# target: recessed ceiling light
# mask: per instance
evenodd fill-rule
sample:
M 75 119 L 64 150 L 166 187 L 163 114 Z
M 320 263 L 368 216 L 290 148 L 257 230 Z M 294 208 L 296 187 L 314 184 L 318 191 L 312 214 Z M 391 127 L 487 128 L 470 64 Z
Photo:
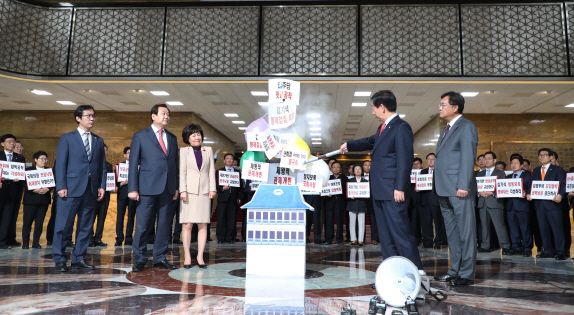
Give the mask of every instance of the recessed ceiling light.
M 225 115 L 224 113 L 225 117 L 237 117 L 239 116 L 235 113 L 225 113 Z
M 367 105 L 367 103 L 352 103 L 351 106 L 354 107 L 362 107 Z
M 155 96 L 169 96 L 169 93 L 165 91 L 151 91 L 149 92 Z
M 270 104 L 267 102 L 259 102 L 257 103 L 261 106 L 267 106 Z
M 321 136 L 321 133 L 310 133 L 310 136 Z
M 319 121 L 309 121 L 309 125 L 319 125 L 322 123 Z
M 265 91 L 251 91 L 251 94 L 254 96 L 268 96 L 268 93 Z
M 574 103 L 564 106 L 570 108 L 573 107 L 574 107 Z
M 432 139 L 429 141 L 434 142 L 438 142 L 438 139 Z
M 321 138 L 313 138 L 310 140 L 315 141 L 320 141 L 323 139 Z
M 181 102 L 177 101 L 170 101 L 166 102 L 167 105 L 174 106 L 178 106 L 185 105 Z
M 399 117 L 401 118 L 403 118 L 407 115 L 403 114 L 400 114 Z
M 62 105 L 76 105 L 76 103 L 69 101 L 58 101 L 56 102 Z
M 320 145 L 323 143 L 319 142 L 312 142 L 313 145 Z
M 245 130 L 248 128 L 246 127 L 238 127 L 239 130 Z
M 480 93 L 478 92 L 463 92 L 460 94 L 464 97 L 474 97 Z
M 314 127 L 309 129 L 311 131 L 321 131 L 321 128 L 319 127 Z
M 216 142 L 212 141 L 203 141 L 203 143 L 208 144 L 212 144 Z
M 138 93 L 139 91 L 140 93 L 140 89 L 135 89 L 134 92 Z
M 322 116 L 319 114 L 307 114 L 307 118 L 319 118 Z
M 243 121 L 232 121 L 233 124 L 245 124 L 245 122 Z
M 369 91 L 365 92 L 356 92 L 355 91 L 354 96 L 370 96 L 371 94 L 371 92 L 367 92 Z
M 85 92 L 88 93 L 91 91 L 88 89 L 84 89 Z
M 52 93 L 42 90 L 37 90 L 31 89 L 31 92 L 37 95 L 52 95 Z

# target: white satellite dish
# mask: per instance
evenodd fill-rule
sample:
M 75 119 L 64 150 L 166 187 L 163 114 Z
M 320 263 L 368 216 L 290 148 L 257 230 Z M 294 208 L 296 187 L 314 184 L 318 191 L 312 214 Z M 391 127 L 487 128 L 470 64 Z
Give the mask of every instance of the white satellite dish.
M 376 290 L 380 297 L 389 305 L 396 307 L 404 307 L 407 300 L 415 301 L 421 289 L 421 277 L 417 267 L 411 261 L 406 258 L 398 256 L 394 256 L 384 260 L 378 268 L 376 272 L 375 281 Z

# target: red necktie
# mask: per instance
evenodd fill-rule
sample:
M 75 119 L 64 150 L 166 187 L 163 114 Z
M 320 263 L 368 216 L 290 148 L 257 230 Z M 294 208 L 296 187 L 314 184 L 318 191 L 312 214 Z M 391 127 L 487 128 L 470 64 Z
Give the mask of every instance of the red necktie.
M 379 137 L 381 135 L 386 125 L 386 123 L 383 123 L 383 124 L 380 130 Z
M 167 155 L 167 152 L 165 144 L 163 140 L 163 134 L 162 136 L 163 130 L 160 129 L 159 132 L 159 143 L 164 153 Z
M 444 137 L 445 139 L 450 129 L 450 125 L 448 123 L 446 129 L 443 139 L 441 139 L 441 143 L 444 139 Z

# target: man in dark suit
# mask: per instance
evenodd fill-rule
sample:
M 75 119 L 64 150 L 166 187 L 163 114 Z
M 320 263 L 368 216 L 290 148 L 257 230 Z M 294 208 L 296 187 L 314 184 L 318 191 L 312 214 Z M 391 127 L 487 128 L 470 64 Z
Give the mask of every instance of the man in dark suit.
M 251 201 L 252 198 L 255 192 L 251 190 L 251 184 L 252 180 L 245 180 L 243 188 L 243 192 L 241 204 L 244 205 Z M 242 216 L 241 237 L 241 242 L 246 244 L 247 217 L 247 213 L 248 212 L 243 209 L 242 210 Z M 234 163 L 235 165 L 235 160 Z
M 521 254 L 525 257 L 531 257 L 532 254 L 533 240 L 529 222 L 530 203 L 525 196 L 530 194 L 531 184 L 531 174 L 527 171 L 523 171 L 522 166 L 524 162 L 522 156 L 513 156 L 510 161 L 511 168 L 514 173 L 507 176 L 507 178 L 521 178 L 523 186 L 523 196 L 518 198 L 510 198 L 506 199 L 506 208 L 510 232 L 510 236 L 513 248 L 517 253 Z
M 553 151 L 547 148 L 543 148 L 538 151 L 539 160 L 542 165 L 534 169 L 532 175 L 532 181 L 560 181 L 560 185 L 558 193 L 553 200 L 543 200 L 535 199 L 534 203 L 540 228 L 544 251 L 537 254 L 537 258 L 550 258 L 555 257 L 556 260 L 564 260 L 568 258 L 565 246 L 565 237 L 563 227 L 563 209 L 562 200 L 566 198 L 565 187 L 566 172 L 559 166 L 552 165 L 550 156 Z M 526 199 L 532 200 L 530 193 Z
M 18 179 L 10 180 L 2 178 L 2 183 L 0 187 L 0 249 L 10 249 L 10 246 L 19 246 L 22 244 L 15 241 L 15 219 L 17 219 L 21 200 L 22 183 Z M 0 138 L 0 142 L 4 149 L 5 150 L 0 151 L 0 160 L 5 161 L 10 161 L 14 162 L 25 163 L 25 159 L 24 156 L 14 152 L 16 141 L 16 137 L 11 134 L 5 134 Z M 12 229 L 14 229 L 14 239 L 11 239 Z
M 482 225 L 482 237 L 481 246 L 477 252 L 491 252 L 490 227 L 492 221 L 501 247 L 503 255 L 513 255 L 517 253 L 510 249 L 510 243 L 504 219 L 504 200 L 497 198 L 496 193 L 496 186 L 494 191 L 478 192 L 478 206 L 480 213 L 480 218 Z M 495 167 L 496 159 L 496 154 L 490 151 L 485 153 L 485 165 L 486 169 L 478 172 L 477 177 L 495 176 L 499 179 L 507 178 L 505 172 Z
M 225 186 L 219 185 L 219 171 L 235 172 L 237 171 L 233 168 L 234 154 L 229 153 L 224 156 L 225 166 L 217 171 L 217 183 L 216 187 L 218 196 L 217 197 L 217 216 L 216 235 L 218 244 L 227 243 L 234 244 L 237 235 L 236 220 L 238 206 L 243 192 L 242 182 L 240 178 L 240 187 L 232 187 L 228 185 Z
M 408 206 L 410 187 L 410 176 L 414 154 L 413 149 L 413 134 L 410 125 L 399 117 L 397 113 L 397 102 L 393 92 L 386 90 L 382 90 L 371 96 L 373 114 L 382 124 L 374 135 L 369 137 L 344 143 L 340 148 L 341 152 L 350 151 L 359 151 L 372 150 L 372 164 L 370 176 L 371 187 L 373 188 L 373 202 L 383 258 L 388 258 L 392 256 L 402 256 L 413 262 L 422 273 L 423 268 L 415 238 L 409 227 Z
M 154 267 L 165 269 L 176 269 L 177 267 L 167 261 L 165 254 L 170 238 L 173 213 L 172 200 L 178 199 L 178 146 L 176 136 L 165 129 L 170 119 L 170 111 L 166 104 L 155 104 L 151 110 L 151 126 L 134 134 L 130 147 L 130 155 L 128 185 L 128 198 L 139 201 L 136 213 L 136 226 L 133 244 L 134 265 L 132 269 L 135 272 L 143 271 L 148 260 L 147 245 L 147 240 L 151 229 L 150 224 L 156 217 L 154 207 L 159 211 L 156 235 L 153 250 L 153 259 Z
M 447 122 L 447 126 L 442 130 L 437 143 L 435 166 L 433 174 L 433 190 L 439 197 L 439 201 L 445 225 L 450 252 L 450 261 L 451 267 L 447 273 L 439 276 L 435 276 L 435 280 L 445 282 L 449 281 L 451 285 L 466 285 L 473 284 L 475 271 L 477 249 L 475 208 L 477 189 L 474 168 L 477 150 L 478 136 L 477 129 L 473 122 L 462 117 L 465 102 L 464 98 L 460 93 L 452 92 L 442 94 L 439 109 L 439 116 Z
M 330 176 L 330 180 L 340 179 L 342 188 L 342 194 L 323 196 L 325 215 L 325 241 L 322 245 L 331 245 L 334 238 L 339 246 L 344 244 L 343 232 L 344 220 L 346 210 L 346 204 L 347 200 L 346 196 L 346 192 L 348 177 L 341 173 L 341 166 L 339 162 L 332 162 L 330 170 L 334 174 Z M 336 233 L 334 230 L 335 221 L 337 226 Z
M 370 178 L 371 160 L 367 160 L 363 162 L 364 178 L 369 181 L 370 193 L 370 198 L 367 199 L 367 211 L 369 215 L 370 226 L 371 232 L 371 244 L 375 245 L 379 244 L 379 237 L 376 220 L 376 216 L 374 210 L 372 199 L 372 190 Z
M 94 226 L 97 218 L 97 223 L 95 233 L 93 231 L 89 246 L 90 247 L 94 247 L 98 246 L 103 247 L 107 247 L 107 244 L 102 242 L 102 238 L 103 234 L 104 226 L 110 202 L 111 192 L 106 190 L 104 197 L 100 200 L 96 202 L 95 207 Z M 106 173 L 113 173 L 113 165 L 106 161 Z M 108 154 L 108 147 L 104 144 L 105 157 L 107 158 Z
M 94 125 L 96 117 L 94 108 L 89 105 L 80 105 L 75 111 L 75 118 L 78 124 L 78 129 L 61 136 L 57 150 L 56 173 L 56 191 L 58 195 L 58 210 L 56 216 L 52 257 L 56 264 L 56 270 L 62 272 L 67 271 L 65 250 L 67 243 L 67 238 L 73 226 L 76 215 L 78 223 L 76 234 L 76 245 L 73 252 L 72 263 L 72 269 L 95 269 L 95 267 L 88 264 L 84 258 L 89 244 L 93 226 L 94 208 L 96 200 L 101 200 L 104 196 L 106 184 L 106 164 L 103 139 L 90 132 Z
M 125 245 L 132 245 L 133 239 L 133 232 L 137 205 L 137 201 L 128 198 L 128 185 L 129 179 L 121 182 L 117 182 L 117 209 L 116 232 L 116 241 L 115 246 L 121 246 L 125 239 Z M 130 147 L 125 147 L 123 151 L 126 165 L 129 165 Z M 126 227 L 125 236 L 124 235 L 124 223 L 126 211 L 126 207 L 128 216 Z M 117 173 L 119 176 L 119 169 Z M 118 169 L 119 165 L 115 168 Z
M 428 243 L 423 242 L 423 247 L 432 248 L 434 243 L 434 249 L 440 249 L 444 242 L 446 244 L 446 232 L 444 226 L 444 221 L 442 216 L 438 197 L 432 191 L 428 190 L 426 191 L 420 191 L 421 223 L 422 226 L 423 240 L 428 240 Z M 430 152 L 426 157 L 427 163 L 429 167 L 422 170 L 420 174 L 433 174 L 434 170 L 435 154 Z M 433 238 L 433 225 L 434 227 L 434 241 Z
M 409 195 L 411 198 L 409 202 L 409 206 L 408 210 L 410 221 L 410 226 L 411 230 L 415 236 L 418 245 L 423 241 L 423 248 L 424 246 L 424 241 L 428 242 L 429 240 L 423 240 L 423 233 L 421 231 L 421 218 L 420 195 L 415 189 L 415 185 L 412 183 L 410 187 L 411 191 Z M 423 163 L 421 158 L 415 157 L 413 160 L 412 169 L 422 169 L 422 165 Z M 431 240 L 431 246 L 432 248 L 432 237 Z
M 565 255 L 570 257 L 570 249 L 572 242 L 571 229 L 570 216 L 569 211 L 570 213 L 570 206 L 568 202 L 568 198 L 563 198 L 561 203 L 563 210 L 562 215 L 563 213 L 563 229 L 565 237 Z M 553 151 L 550 156 L 551 160 L 551 164 L 558 167 L 561 167 L 558 160 L 558 153 L 555 151 Z

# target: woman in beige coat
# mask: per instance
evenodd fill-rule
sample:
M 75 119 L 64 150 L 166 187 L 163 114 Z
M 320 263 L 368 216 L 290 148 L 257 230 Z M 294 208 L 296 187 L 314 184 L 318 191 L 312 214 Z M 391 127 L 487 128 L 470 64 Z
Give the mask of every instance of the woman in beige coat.
M 191 146 L 180 149 L 180 184 L 179 188 L 181 193 L 180 217 L 180 221 L 183 225 L 182 238 L 185 255 L 184 268 L 191 269 L 190 243 L 191 239 L 191 230 L 194 223 L 198 225 L 198 248 L 197 263 L 200 268 L 208 268 L 203 259 L 203 252 L 205 247 L 207 235 L 207 225 L 210 221 L 211 215 L 211 199 L 215 198 L 216 192 L 215 173 L 213 152 L 211 147 L 202 147 L 203 137 L 203 132 L 199 124 L 191 123 L 184 128 L 182 134 L 183 142 Z

